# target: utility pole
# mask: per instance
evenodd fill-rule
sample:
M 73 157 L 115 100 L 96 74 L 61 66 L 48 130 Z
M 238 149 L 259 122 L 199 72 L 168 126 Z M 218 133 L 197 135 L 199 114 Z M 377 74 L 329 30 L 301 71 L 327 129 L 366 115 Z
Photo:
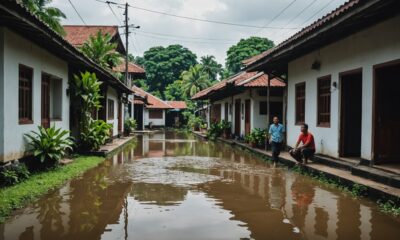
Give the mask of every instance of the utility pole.
M 129 59 L 128 52 L 129 54 L 128 49 L 129 29 L 129 25 L 128 8 L 129 6 L 127 2 L 126 1 L 125 8 L 125 43 L 126 47 L 125 64 L 125 83 L 129 88 L 131 85 L 132 84 L 128 84 L 128 61 Z

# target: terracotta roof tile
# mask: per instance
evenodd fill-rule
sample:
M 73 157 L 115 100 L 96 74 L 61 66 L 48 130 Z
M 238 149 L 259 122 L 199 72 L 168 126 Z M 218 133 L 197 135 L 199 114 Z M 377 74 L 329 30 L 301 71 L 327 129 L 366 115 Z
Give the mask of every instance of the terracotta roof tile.
M 185 101 L 167 101 L 167 104 L 171 106 L 172 108 L 177 109 L 186 109 L 187 107 L 187 105 Z
M 131 73 L 135 73 L 144 74 L 145 72 L 145 70 L 141 67 L 140 66 L 135 64 L 131 62 L 129 62 L 128 65 L 128 72 Z M 125 61 L 123 61 L 120 65 L 114 68 L 113 70 L 117 72 L 125 72 Z
M 151 109 L 172 109 L 172 107 L 166 102 L 151 94 L 138 87 L 134 86 L 132 89 L 134 92 L 145 98 L 147 98 L 147 101 L 146 108 Z
M 255 72 L 241 72 L 210 87 L 198 93 L 191 98 L 194 100 L 199 99 L 205 97 L 211 93 L 217 91 L 222 91 L 224 87 L 228 84 L 232 84 L 238 87 L 240 86 L 245 87 L 268 87 L 268 75 L 263 73 L 254 71 Z M 287 85 L 283 81 L 277 78 L 273 78 L 270 82 L 270 87 L 284 87 Z
M 67 25 L 63 26 L 66 33 L 65 39 L 73 45 L 77 47 L 83 46 L 81 45 L 88 40 L 90 36 L 95 36 L 100 29 L 104 34 L 108 33 L 109 34 L 113 37 L 114 36 L 118 33 L 118 26 L 92 26 L 72 25 Z

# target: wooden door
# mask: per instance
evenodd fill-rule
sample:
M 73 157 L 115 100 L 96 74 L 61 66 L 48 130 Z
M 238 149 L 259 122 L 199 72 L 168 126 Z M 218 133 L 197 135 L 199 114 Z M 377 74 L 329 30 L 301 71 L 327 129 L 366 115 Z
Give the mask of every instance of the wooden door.
M 339 153 L 340 157 L 360 157 L 361 153 L 362 109 L 362 74 L 361 70 L 348 73 L 340 74 L 340 93 L 341 97 L 340 116 L 340 149 Z
M 245 103 L 245 135 L 249 134 L 251 130 L 251 102 L 250 100 L 246 100 Z
M 374 115 L 374 163 L 400 163 L 400 147 L 398 146 L 400 135 L 400 112 L 398 109 L 398 105 L 400 102 L 400 96 L 399 92 L 400 86 L 400 60 L 379 67 L 375 67 L 375 84 Z
M 41 126 L 45 128 L 49 128 L 50 126 L 50 76 L 46 74 L 42 74 L 41 89 Z
M 235 100 L 235 135 L 240 136 L 241 126 L 241 116 L 240 118 L 241 112 L 241 101 L 242 100 L 239 99 Z

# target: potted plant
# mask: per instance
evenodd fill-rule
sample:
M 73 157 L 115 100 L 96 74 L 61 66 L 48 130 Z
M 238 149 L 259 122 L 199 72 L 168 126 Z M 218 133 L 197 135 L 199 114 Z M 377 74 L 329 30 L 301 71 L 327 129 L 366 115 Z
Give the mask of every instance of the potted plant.
M 126 136 L 129 136 L 135 129 L 136 131 L 137 125 L 137 123 L 135 119 L 131 118 L 127 119 L 126 119 L 124 127 L 124 131 Z
M 230 138 L 231 130 L 231 122 L 229 122 L 225 120 L 223 120 L 222 122 L 221 120 L 220 126 L 223 132 L 223 135 L 225 139 L 229 139 Z
M 202 133 L 206 132 L 207 130 L 207 123 L 203 123 L 203 125 L 202 123 L 200 128 Z

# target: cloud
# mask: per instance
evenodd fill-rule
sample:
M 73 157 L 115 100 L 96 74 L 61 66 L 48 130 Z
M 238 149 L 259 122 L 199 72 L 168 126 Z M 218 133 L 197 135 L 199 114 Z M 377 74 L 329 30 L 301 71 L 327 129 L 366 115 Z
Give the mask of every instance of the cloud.
M 130 8 L 129 13 L 130 23 L 142 26 L 130 38 L 130 50 L 135 55 L 142 55 L 144 51 L 154 46 L 166 46 L 170 44 L 180 44 L 190 49 L 199 57 L 206 55 L 214 55 L 220 63 L 224 63 L 227 49 L 241 39 L 249 37 L 255 34 L 272 39 L 276 43 L 281 42 L 300 29 L 295 30 L 281 29 L 266 29 L 259 32 L 259 29 L 215 24 L 176 18 Z M 267 24 L 293 0 L 167 0 L 155 0 L 137 1 L 127 0 L 131 5 L 163 12 L 184 16 L 228 22 L 260 26 Z M 298 27 L 323 7 L 329 4 L 325 9 L 317 14 L 308 24 L 342 4 L 345 0 L 317 0 L 309 7 L 305 9 L 314 0 L 297 0 L 278 17 L 267 26 L 274 27 Z M 122 25 L 123 15 L 123 9 L 112 6 L 119 19 L 114 16 L 107 5 L 93 0 L 78 1 L 72 0 L 87 24 L 92 25 Z M 69 17 L 63 22 L 67 24 L 83 24 L 67 0 L 53 0 L 53 5 L 61 9 Z M 303 13 L 293 20 L 293 18 L 304 9 Z M 125 0 L 114 0 L 116 2 L 125 3 Z

